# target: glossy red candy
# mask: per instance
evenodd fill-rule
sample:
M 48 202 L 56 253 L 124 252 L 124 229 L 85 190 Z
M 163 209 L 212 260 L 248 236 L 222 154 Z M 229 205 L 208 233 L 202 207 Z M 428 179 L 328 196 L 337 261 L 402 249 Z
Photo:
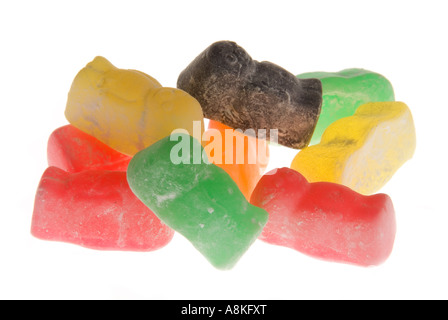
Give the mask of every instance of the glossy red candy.
M 32 235 L 43 240 L 51 240 L 71 243 L 93 249 L 106 250 L 139 251 L 150 251 L 158 249 L 169 243 L 174 235 L 174 231 L 161 222 L 148 207 L 143 204 L 133 193 L 127 183 L 126 172 L 114 171 L 85 171 L 78 173 L 69 173 L 55 167 L 49 167 L 42 176 L 36 195 L 31 230 Z
M 299 172 L 288 168 L 282 168 L 268 173 L 261 178 L 251 197 L 251 203 L 264 209 L 269 213 L 269 220 L 262 233 L 260 239 L 266 242 L 291 248 L 308 255 L 330 261 L 346 263 L 363 266 L 379 265 L 388 258 L 393 248 L 396 230 L 396 225 L 394 208 L 390 197 L 385 194 L 377 194 L 368 196 L 362 195 L 342 185 L 326 182 L 309 183 Z
M 47 149 L 47 157 L 49 166 L 55 166 L 69 172 L 78 172 L 86 170 L 107 170 L 126 171 L 129 162 L 131 158 L 111 148 L 90 135 L 78 129 L 71 125 L 65 125 L 55 130 L 49 137 Z

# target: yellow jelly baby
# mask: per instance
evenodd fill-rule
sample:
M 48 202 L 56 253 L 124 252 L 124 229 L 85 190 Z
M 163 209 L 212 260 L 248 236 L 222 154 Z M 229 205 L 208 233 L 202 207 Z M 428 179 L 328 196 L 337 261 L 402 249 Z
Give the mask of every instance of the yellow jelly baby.
M 399 102 L 376 102 L 361 105 L 352 116 L 337 120 L 326 129 L 319 144 L 308 147 L 300 151 L 292 161 L 291 168 L 303 174 L 309 182 L 326 181 L 345 185 L 362 194 L 371 194 L 377 192 L 393 175 L 403 164 L 413 156 L 416 145 L 416 137 L 414 124 L 411 112 L 405 103 Z
M 203 132 L 203 115 L 201 107 L 197 100 L 180 89 L 164 87 L 156 80 L 150 76 L 142 72 L 134 70 L 119 69 L 103 57 L 98 56 L 77 74 L 70 89 L 65 113 L 66 118 L 72 125 L 96 138 L 119 152 L 132 156 L 136 153 L 170 134 L 174 129 L 185 129 L 193 136 L 194 122 L 199 123 Z

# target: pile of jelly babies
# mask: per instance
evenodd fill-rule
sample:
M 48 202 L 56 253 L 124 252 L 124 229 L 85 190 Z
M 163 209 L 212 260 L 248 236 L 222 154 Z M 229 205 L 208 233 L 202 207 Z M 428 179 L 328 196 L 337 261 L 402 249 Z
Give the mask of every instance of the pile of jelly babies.
M 117 68 L 103 57 L 97 56 L 77 74 L 68 93 L 65 115 L 69 123 L 53 131 L 48 140 L 47 151 L 48 167 L 42 175 L 36 194 L 31 226 L 31 234 L 38 239 L 66 242 L 97 250 L 148 251 L 158 250 L 169 244 L 175 233 L 182 234 L 215 268 L 232 269 L 257 239 L 273 245 L 283 246 L 318 259 L 361 266 L 381 265 L 390 255 L 394 245 L 396 226 L 394 206 L 389 195 L 377 193 L 403 164 L 414 155 L 416 140 L 413 118 L 406 103 L 395 101 L 392 85 L 383 75 L 363 69 L 349 69 L 338 72 L 314 72 L 295 75 L 273 63 L 256 61 L 240 46 L 230 41 L 218 41 L 206 48 L 180 73 L 176 88 L 163 87 L 156 79 L 140 71 Z M 278 148 L 292 148 L 298 151 L 288 166 L 266 172 L 273 143 Z

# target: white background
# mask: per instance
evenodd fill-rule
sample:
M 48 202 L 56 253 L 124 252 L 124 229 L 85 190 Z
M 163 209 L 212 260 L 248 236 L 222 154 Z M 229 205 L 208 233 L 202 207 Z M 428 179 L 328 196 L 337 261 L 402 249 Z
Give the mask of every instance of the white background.
M 448 299 L 448 225 L 446 156 L 448 52 L 446 48 L 448 26 L 444 1 L 280 1 L 79 1 L 2 1 L 0 5 L 0 75 L 1 135 L 0 294 L 1 299 Z M 218 40 L 234 40 L 255 59 L 271 61 L 296 74 L 313 71 L 335 71 L 355 67 L 380 72 L 394 85 L 396 100 L 405 102 L 413 112 L 417 133 L 417 149 L 414 158 L 405 164 L 381 191 L 391 195 L 396 210 L 398 229 L 393 253 L 382 266 L 363 268 L 313 259 L 290 249 L 273 246 L 257 241 L 231 271 L 216 271 L 182 236 L 176 235 L 171 243 L 159 251 L 144 253 L 95 251 L 69 244 L 44 241 L 33 238 L 29 233 L 35 191 L 46 165 L 46 145 L 48 137 L 53 130 L 67 123 L 63 113 L 69 88 L 76 73 L 97 55 L 102 55 L 118 67 L 145 71 L 167 87 L 175 87 L 178 74 L 207 46 Z M 288 166 L 296 152 L 285 148 L 274 148 L 270 168 Z

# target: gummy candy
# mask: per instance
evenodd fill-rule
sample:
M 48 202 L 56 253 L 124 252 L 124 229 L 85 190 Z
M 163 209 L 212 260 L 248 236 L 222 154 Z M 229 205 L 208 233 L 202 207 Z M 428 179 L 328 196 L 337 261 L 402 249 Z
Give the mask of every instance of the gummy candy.
M 411 112 L 406 104 L 402 102 L 375 102 L 361 105 L 352 116 L 340 119 L 329 126 L 324 133 L 320 143 L 301 150 L 292 161 L 291 168 L 301 173 L 309 182 L 324 181 L 333 182 L 345 185 L 362 194 L 370 194 L 374 193 L 384 186 L 401 166 L 414 155 L 416 144 L 416 137 L 414 124 Z
M 109 61 L 102 57 L 97 57 L 78 73 L 73 82 L 69 92 L 65 114 L 68 121 L 77 128 L 93 136 L 113 149 L 130 156 L 168 135 L 175 129 L 182 128 L 193 134 L 193 121 L 203 122 L 203 116 L 201 107 L 197 101 L 184 91 L 174 88 L 162 87 L 160 83 L 150 76 L 139 71 L 120 69 L 112 65 Z
M 41 178 L 35 199 L 31 228 L 32 235 L 40 239 L 65 242 L 97 250 L 152 251 L 166 246 L 177 232 L 183 236 L 215 267 L 222 270 L 233 268 L 257 239 L 276 245 L 284 246 L 320 259 L 363 266 L 380 265 L 390 256 L 395 241 L 396 225 L 394 207 L 387 194 L 375 194 L 415 152 L 415 128 L 410 110 L 403 102 L 395 102 L 392 84 L 380 74 L 362 69 L 348 69 L 337 72 L 317 72 L 294 75 L 274 63 L 253 60 L 245 50 L 232 41 L 219 41 L 212 44 L 196 57 L 179 75 L 176 88 L 163 87 L 156 79 L 138 70 L 119 69 L 99 55 L 79 71 L 72 83 L 68 96 L 65 115 L 70 124 L 56 129 L 50 136 L 47 149 L 48 167 Z M 294 157 L 290 168 L 277 169 L 264 174 L 269 158 L 269 144 L 302 150 Z M 204 119 L 209 119 L 209 127 L 204 132 Z
M 47 153 L 48 165 L 57 167 L 64 170 L 73 173 L 88 170 L 101 170 L 126 171 L 129 162 L 131 157 L 118 152 L 98 140 L 92 136 L 82 131 L 71 125 L 65 125 L 53 131 L 48 140 Z
M 389 80 L 380 74 L 368 70 L 356 68 L 342 70 L 339 72 L 313 72 L 297 75 L 299 79 L 316 78 L 320 79 L 322 83 L 323 99 L 321 112 L 313 135 L 310 144 L 315 144 L 319 142 L 323 133 L 328 126 L 335 121 L 341 118 L 353 115 L 357 108 L 364 103 L 373 102 L 395 101 L 393 88 Z
M 199 161 L 195 157 L 207 158 L 199 141 L 189 135 L 177 133 L 169 137 L 164 138 L 136 154 L 130 162 L 127 171 L 129 185 L 135 194 L 167 225 L 184 236 L 213 266 L 219 269 L 229 269 L 233 267 L 258 237 L 268 219 L 268 215 L 266 211 L 250 204 L 246 199 L 230 176 L 222 169 L 206 161 Z
M 44 173 L 39 184 L 35 199 L 31 230 L 32 235 L 39 239 L 66 242 L 97 250 L 142 251 L 152 251 L 160 248 L 168 244 L 174 235 L 174 231 L 161 222 L 130 190 L 124 171 L 117 171 L 95 170 L 70 173 L 55 167 L 48 167 Z
M 278 130 L 278 137 L 276 143 L 292 148 L 299 149 L 305 147 L 309 143 L 319 116 L 322 100 L 322 87 L 319 79 L 300 79 L 279 66 L 269 62 L 259 62 L 251 58 L 246 51 L 235 43 L 230 41 L 219 41 L 211 45 L 191 62 L 181 73 L 178 78 L 177 87 L 186 91 L 198 100 L 202 107 L 205 118 L 218 121 L 232 128 L 244 130 L 253 129 L 256 138 L 270 139 L 266 132 L 273 130 Z
M 369 266 L 382 264 L 390 255 L 394 244 L 396 230 L 396 225 L 394 208 L 390 197 L 385 194 L 377 194 L 368 196 L 362 195 L 342 185 L 326 182 L 308 183 L 300 173 L 288 168 L 280 168 L 263 176 L 260 180 L 252 194 L 251 203 L 265 209 L 269 214 L 269 219 L 259 239 L 268 243 L 287 247 L 316 258 L 334 262 L 347 263 L 360 266 Z
M 210 136 L 210 143 L 206 144 L 204 149 L 207 153 L 209 157 L 209 161 L 226 171 L 236 183 L 241 191 L 248 201 L 253 190 L 267 167 L 269 159 L 269 147 L 267 141 L 246 135 L 216 121 L 210 120 L 208 130 L 204 132 L 204 137 Z M 213 130 L 217 130 L 218 135 L 213 135 Z M 217 145 L 215 148 L 212 144 Z

